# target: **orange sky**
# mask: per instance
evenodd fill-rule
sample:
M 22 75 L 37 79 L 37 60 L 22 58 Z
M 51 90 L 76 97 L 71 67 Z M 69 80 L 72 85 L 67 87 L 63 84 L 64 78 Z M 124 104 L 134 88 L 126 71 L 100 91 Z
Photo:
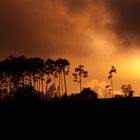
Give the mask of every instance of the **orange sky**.
M 83 64 L 89 72 L 89 78 L 85 81 L 84 85 L 90 85 L 95 88 L 94 83 L 99 84 L 99 90 L 101 90 L 108 81 L 107 76 L 111 66 L 113 65 L 117 68 L 117 73 L 114 77 L 114 89 L 119 91 L 122 84 L 131 84 L 136 96 L 140 94 L 140 89 L 139 85 L 140 81 L 140 41 L 140 4 L 139 0 L 89 0 L 26 0 L 22 1 L 16 0 L 0 1 L 0 58 L 2 59 L 10 55 L 24 55 L 29 57 L 38 56 L 47 59 L 48 57 L 55 58 L 61 57 L 68 59 L 71 63 L 71 71 L 73 72 L 74 67 L 80 64 Z M 77 91 L 77 86 L 73 85 L 72 78 L 69 78 L 69 87 L 69 92 L 73 91 Z

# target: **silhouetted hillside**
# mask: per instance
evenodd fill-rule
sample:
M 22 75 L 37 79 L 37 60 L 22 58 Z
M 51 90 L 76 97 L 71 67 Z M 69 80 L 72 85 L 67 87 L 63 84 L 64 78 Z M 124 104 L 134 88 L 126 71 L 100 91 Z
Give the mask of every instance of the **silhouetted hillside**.
M 51 113 L 58 114 L 75 114 L 75 115 L 80 113 L 81 114 L 85 114 L 89 115 L 101 113 L 105 113 L 107 116 L 107 113 L 117 113 L 140 113 L 140 99 L 139 97 L 135 98 L 137 97 L 133 98 L 127 98 L 107 99 L 77 99 L 79 100 L 71 99 L 56 100 L 50 101 L 34 100 L 26 100 L 19 102 L 13 102 L 15 101 L 2 103 L 0 105 L 0 112 L 3 113 L 5 112 L 10 113 L 18 113 L 16 112 L 25 113 L 40 113 L 43 115 L 47 114 L 52 115 Z

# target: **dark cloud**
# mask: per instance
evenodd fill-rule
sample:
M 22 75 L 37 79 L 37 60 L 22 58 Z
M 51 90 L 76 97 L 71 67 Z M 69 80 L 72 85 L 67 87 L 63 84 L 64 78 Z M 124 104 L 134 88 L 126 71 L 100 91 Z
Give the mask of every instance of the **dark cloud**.
M 67 11 L 67 7 L 62 1 L 50 0 L 47 1 L 43 0 L 41 2 L 37 0 L 25 0 L 23 1 L 14 0 L 7 2 L 1 2 L 0 5 L 0 51 L 4 54 L 8 53 L 15 54 L 29 54 L 49 56 L 67 54 L 69 54 L 77 56 L 82 55 L 89 52 L 83 48 L 84 43 L 82 41 L 82 36 L 77 30 L 77 26 L 70 18 L 66 13 Z
M 16 0 L 9 0 L 7 1 L 0 1 L 0 49 L 1 55 L 17 54 L 40 55 L 48 56 L 68 54 L 76 56 L 88 55 L 89 52 L 91 52 L 87 44 L 86 46 L 88 40 L 87 37 L 84 33 L 88 30 L 95 32 L 101 31 L 101 35 L 105 30 L 109 30 L 113 33 L 117 35 L 119 41 L 126 43 L 133 44 L 139 44 L 140 36 L 140 1 L 138 0 L 100 0 L 40 0 L 26 0 L 22 1 Z M 108 12 L 109 17 L 112 22 L 106 22 L 106 13 L 101 9 L 105 7 L 107 14 Z
M 96 1 L 98 0 L 66 0 L 68 1 L 63 0 L 66 2 L 64 2 L 67 6 L 71 12 L 72 11 L 74 14 L 78 13 L 78 14 L 82 13 L 83 10 L 88 10 L 88 9 L 91 5 L 94 7 L 96 7 L 98 5 L 105 7 L 106 9 L 109 13 L 111 17 L 110 18 L 114 21 L 107 27 L 109 27 L 108 29 L 112 30 L 117 36 L 120 41 L 126 44 L 139 44 L 140 42 L 140 2 L 139 0 L 100 0 Z M 93 14 L 93 19 L 99 14 L 95 13 L 91 13 L 89 14 Z M 91 19 L 92 25 L 95 25 L 95 20 L 93 20 Z M 98 22 L 99 25 L 101 21 L 102 20 L 96 22 Z M 99 19 L 101 19 L 100 17 Z
M 105 0 L 108 1 L 104 3 L 106 7 L 111 14 L 113 19 L 114 19 L 113 30 L 118 36 L 120 40 L 122 39 L 125 43 L 138 44 L 140 43 L 139 41 L 140 39 L 140 1 L 138 0 Z
M 62 0 L 63 4 L 66 6 L 69 11 L 70 14 L 73 14 L 73 16 L 80 15 L 81 15 L 85 12 L 87 12 L 90 17 L 90 20 L 87 20 L 89 26 L 91 30 L 102 29 L 102 27 L 106 28 L 106 30 L 109 30 L 118 37 L 116 42 L 121 43 L 122 46 L 132 47 L 135 46 L 139 46 L 140 42 L 140 1 L 138 0 L 92 0 L 66 0 Z M 104 18 L 109 18 L 105 16 L 106 14 L 102 13 L 102 8 L 105 8 L 108 13 L 111 22 L 109 22 Z M 95 10 L 90 10 L 93 8 Z
M 90 3 L 91 5 L 91 0 L 81 0 L 83 1 L 79 0 L 64 0 L 62 1 L 65 6 L 72 12 L 75 14 L 77 13 L 80 14 L 80 12 L 86 10 L 89 5 Z

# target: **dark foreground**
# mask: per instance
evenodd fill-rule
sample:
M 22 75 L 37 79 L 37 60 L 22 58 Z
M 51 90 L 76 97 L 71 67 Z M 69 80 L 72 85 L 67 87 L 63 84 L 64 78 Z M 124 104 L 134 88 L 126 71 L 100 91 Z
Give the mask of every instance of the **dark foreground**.
M 61 100 L 45 102 L 46 101 L 27 101 L 15 102 L 1 103 L 0 106 L 0 114 L 4 114 L 1 116 L 7 115 L 7 114 L 12 116 L 13 115 L 19 114 L 28 115 L 38 115 L 43 117 L 44 116 L 52 116 L 56 115 L 61 116 L 61 115 L 66 116 L 72 115 L 74 116 L 79 115 L 94 116 L 103 114 L 104 115 L 110 115 L 119 114 L 117 115 L 129 114 L 133 113 L 134 114 L 140 114 L 140 98 L 136 97 L 132 98 L 127 98 L 109 99 L 105 99 L 85 100 Z
M 49 134 L 49 132 L 55 132 L 64 133 L 68 132 L 68 135 L 77 134 L 77 130 L 80 130 L 80 135 L 85 134 L 86 130 L 88 134 L 91 130 L 92 137 L 95 132 L 104 132 L 106 131 L 108 135 L 112 131 L 117 132 L 113 130 L 116 129 L 122 132 L 126 129 L 132 129 L 136 127 L 130 127 L 130 125 L 137 125 L 140 120 L 140 98 L 121 98 L 119 99 L 112 99 L 78 100 L 63 100 L 46 102 L 40 101 L 28 101 L 5 103 L 0 103 L 0 121 L 1 127 L 5 127 L 9 130 L 15 131 L 15 126 L 17 131 L 24 132 L 28 130 L 29 134 L 33 129 L 33 135 L 38 134 L 38 131 L 42 131 L 40 135 L 45 134 L 45 136 Z M 22 128 L 25 131 L 21 131 Z M 93 130 L 95 130 L 94 132 L 93 134 Z

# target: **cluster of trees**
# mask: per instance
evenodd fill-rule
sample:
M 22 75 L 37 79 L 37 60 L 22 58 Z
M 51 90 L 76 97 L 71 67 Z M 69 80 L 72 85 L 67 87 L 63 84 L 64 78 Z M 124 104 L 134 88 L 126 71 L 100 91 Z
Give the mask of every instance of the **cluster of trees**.
M 68 60 L 60 58 L 56 60 L 50 59 L 50 58 L 46 60 L 46 61 L 38 57 L 34 58 L 27 58 L 23 56 L 16 57 L 11 56 L 2 61 L 0 61 L 0 92 L 1 98 L 5 96 L 13 96 L 18 90 L 18 92 L 25 87 L 31 87 L 35 94 L 37 93 L 41 93 L 49 97 L 55 96 L 60 97 L 64 95 L 67 95 L 67 79 L 66 77 L 69 73 L 70 67 L 70 63 Z M 80 92 L 81 90 L 82 77 L 86 78 L 88 75 L 87 76 L 87 71 L 84 70 L 84 66 L 81 65 L 76 68 L 75 69 L 75 73 L 73 73 L 75 80 L 76 81 L 80 83 Z M 80 80 L 77 80 L 79 76 Z
M 67 75 L 69 74 L 70 70 L 70 63 L 68 60 L 60 58 L 55 60 L 49 58 L 46 60 L 42 59 L 38 57 L 32 58 L 26 58 L 25 56 L 21 56 L 17 57 L 10 56 L 2 61 L 0 61 L 0 98 L 9 97 L 13 97 L 15 96 L 19 98 L 19 96 L 21 97 L 25 97 L 33 95 L 39 95 L 37 94 L 44 96 L 48 99 L 54 98 L 57 97 L 66 97 L 67 95 Z M 88 73 L 85 69 L 83 65 L 80 65 L 75 68 L 74 74 L 73 72 L 72 74 L 74 78 L 74 82 L 77 82 L 79 85 L 79 92 L 81 97 L 85 96 L 83 97 L 89 96 L 86 98 L 97 98 L 96 96 L 94 97 L 92 93 L 91 89 L 86 89 L 82 90 L 82 82 L 83 78 L 87 78 L 88 77 Z M 110 85 L 107 85 L 106 87 L 112 95 L 112 98 L 115 97 L 113 91 L 113 73 L 116 73 L 116 68 L 112 65 L 110 72 L 109 70 L 109 74 L 108 78 L 110 81 Z M 131 97 L 133 96 L 133 92 L 131 88 L 131 85 L 124 85 L 120 88 L 125 95 L 125 97 Z M 74 96 L 75 97 L 78 95 Z

